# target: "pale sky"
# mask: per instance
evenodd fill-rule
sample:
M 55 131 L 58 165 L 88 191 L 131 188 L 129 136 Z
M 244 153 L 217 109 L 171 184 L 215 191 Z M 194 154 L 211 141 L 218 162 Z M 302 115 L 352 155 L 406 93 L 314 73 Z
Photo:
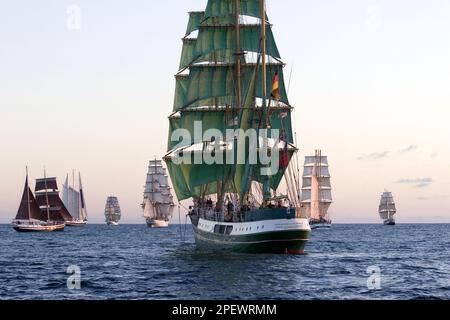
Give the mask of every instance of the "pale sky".
M 30 179 L 41 177 L 45 165 L 49 176 L 57 176 L 61 185 L 67 173 L 74 168 L 82 172 L 91 222 L 104 222 L 103 211 L 106 198 L 110 193 L 119 197 L 125 223 L 144 223 L 140 207 L 148 160 L 165 155 L 169 116 L 172 106 L 176 74 L 189 11 L 204 10 L 207 0 L 128 1 L 72 0 L 10 1 L 0 0 L 0 178 L 0 223 L 9 223 L 16 213 L 23 188 L 26 163 L 30 166 Z M 267 0 L 268 14 L 274 26 L 275 39 L 286 66 L 287 83 L 291 69 L 290 102 L 296 109 L 295 125 L 299 136 L 300 158 L 320 147 L 329 157 L 335 201 L 331 210 L 334 222 L 379 222 L 377 210 L 380 195 L 386 187 L 393 192 L 398 204 L 397 221 L 402 222 L 450 222 L 450 36 L 450 0 L 324 0 L 316 1 L 294 0 Z M 81 9 L 81 30 L 67 28 L 67 9 L 72 4 Z

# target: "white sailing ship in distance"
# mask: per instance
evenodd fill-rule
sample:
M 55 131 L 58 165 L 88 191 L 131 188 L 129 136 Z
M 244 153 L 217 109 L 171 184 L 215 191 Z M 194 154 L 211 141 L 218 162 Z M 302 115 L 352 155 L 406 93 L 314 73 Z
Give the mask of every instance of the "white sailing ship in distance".
M 106 203 L 105 208 L 105 221 L 108 225 L 117 226 L 119 225 L 119 222 L 121 218 L 121 211 L 119 203 L 118 198 L 114 196 L 109 196 Z
M 148 171 L 144 193 L 144 198 L 142 206 L 144 211 L 144 217 L 148 226 L 154 228 L 166 228 L 169 226 L 169 222 L 173 215 L 173 212 L 175 207 L 167 173 L 160 160 L 150 160 Z
M 308 156 L 305 158 L 302 193 L 302 204 L 303 210 L 310 218 L 310 224 L 312 229 L 331 228 L 332 224 L 328 211 L 333 201 L 332 197 L 331 176 L 329 170 L 328 156 L 322 156 L 321 150 L 316 150 L 315 156 Z
M 72 176 L 72 185 L 69 184 L 69 177 L 67 174 L 65 182 L 63 186 L 63 202 L 66 207 L 70 213 L 73 217 L 73 221 L 67 221 L 65 226 L 86 226 L 88 218 L 87 214 L 86 203 L 85 201 L 81 178 L 81 174 L 79 172 L 79 188 L 77 191 L 75 188 L 75 175 L 73 171 Z
M 390 192 L 386 191 L 382 194 L 379 207 L 379 211 L 380 217 L 383 221 L 384 225 L 396 225 L 395 216 L 397 212 L 396 205 L 393 196 L 394 195 Z

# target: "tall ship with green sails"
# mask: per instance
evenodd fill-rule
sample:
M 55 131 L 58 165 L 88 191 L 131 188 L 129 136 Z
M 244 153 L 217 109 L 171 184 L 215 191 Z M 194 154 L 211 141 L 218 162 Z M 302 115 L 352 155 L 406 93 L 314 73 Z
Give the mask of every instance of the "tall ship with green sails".
M 170 128 L 167 154 L 165 158 L 175 192 L 179 201 L 192 199 L 193 204 L 189 209 L 189 216 L 193 226 L 197 247 L 201 249 L 253 253 L 280 253 L 299 254 L 303 253 L 311 232 L 308 219 L 301 211 L 299 178 L 296 166 L 296 155 L 298 150 L 295 145 L 291 119 L 293 108 L 288 101 L 283 72 L 284 64 L 279 53 L 266 12 L 265 0 L 209 0 L 204 11 L 190 12 L 187 30 L 183 39 L 182 56 L 176 77 L 176 88 L 174 106 L 169 118 Z M 279 190 L 287 190 L 285 195 Z

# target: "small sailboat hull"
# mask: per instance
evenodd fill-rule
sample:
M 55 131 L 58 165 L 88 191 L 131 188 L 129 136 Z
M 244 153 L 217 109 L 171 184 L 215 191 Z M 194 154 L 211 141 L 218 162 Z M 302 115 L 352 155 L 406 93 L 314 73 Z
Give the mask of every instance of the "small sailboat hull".
M 66 221 L 66 226 L 69 227 L 83 227 L 87 225 L 87 221 L 75 220 L 73 221 Z
M 390 220 L 385 220 L 384 223 L 384 225 L 389 226 L 395 226 L 396 224 L 395 220 L 393 219 L 388 219 Z
M 332 229 L 332 224 L 330 223 L 311 223 L 311 229 L 314 230 L 318 230 L 322 229 L 323 230 L 327 230 Z
M 13 223 L 13 229 L 18 232 L 22 233 L 41 232 L 53 232 L 64 231 L 65 227 L 65 224 L 56 224 L 52 225 L 38 224 L 21 224 Z

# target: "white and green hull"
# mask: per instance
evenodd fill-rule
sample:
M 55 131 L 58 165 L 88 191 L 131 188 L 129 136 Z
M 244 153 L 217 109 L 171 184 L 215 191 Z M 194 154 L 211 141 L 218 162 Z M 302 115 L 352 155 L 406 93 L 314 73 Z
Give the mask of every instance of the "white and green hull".
M 262 253 L 285 254 L 303 254 L 311 232 L 308 219 L 285 216 L 284 218 L 279 215 L 280 211 L 275 210 L 271 220 L 269 211 L 265 210 L 262 219 L 253 221 L 235 222 L 219 222 L 208 220 L 201 218 L 197 219 L 191 217 L 193 225 L 197 247 L 202 250 L 237 252 L 242 253 Z

